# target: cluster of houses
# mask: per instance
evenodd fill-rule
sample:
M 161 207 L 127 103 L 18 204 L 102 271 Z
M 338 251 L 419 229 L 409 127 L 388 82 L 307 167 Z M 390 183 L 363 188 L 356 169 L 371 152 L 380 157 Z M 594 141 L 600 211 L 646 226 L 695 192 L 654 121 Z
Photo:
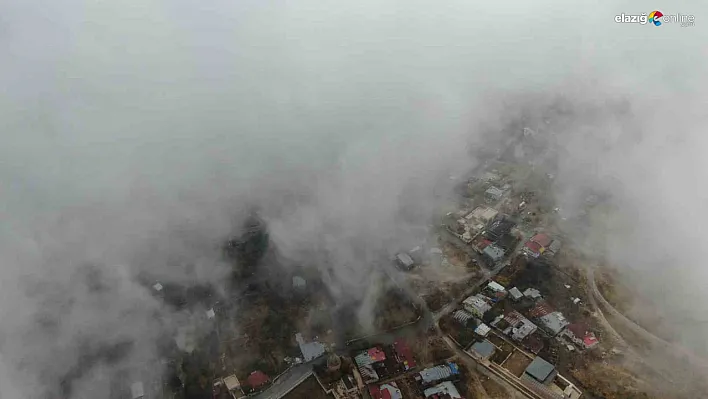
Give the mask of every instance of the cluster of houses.
M 481 363 L 488 365 L 499 348 L 491 342 L 496 338 L 504 336 L 508 342 L 514 342 L 519 346 L 536 355 L 520 376 L 520 381 L 538 391 L 558 390 L 558 381 L 567 381 L 561 376 L 557 376 L 554 365 L 537 355 L 544 349 L 544 337 L 565 341 L 569 350 L 587 350 L 596 347 L 600 342 L 587 325 L 580 323 L 572 323 L 561 313 L 548 304 L 537 289 L 530 287 L 522 291 L 517 286 L 508 290 L 496 281 L 490 281 L 480 292 L 465 299 L 462 303 L 462 308 L 453 313 L 452 318 L 468 328 L 474 328 L 476 339 L 466 351 Z M 551 397 L 568 398 L 577 393 L 574 386 L 568 382 L 565 386 L 566 392 Z M 500 301 L 508 299 L 512 301 L 503 308 L 507 310 L 501 314 L 497 311 L 491 312 Z M 491 332 L 496 336 L 489 338 Z
M 470 211 L 462 211 L 456 215 L 460 217 L 445 223 L 446 229 L 466 243 L 479 253 L 490 267 L 499 263 L 514 250 L 518 241 L 518 234 L 512 230 L 517 224 L 507 216 L 490 207 L 480 206 Z
M 553 238 L 547 234 L 543 233 L 538 233 L 532 237 L 524 244 L 523 253 L 527 256 L 534 258 L 537 258 L 542 255 L 553 257 L 561 248 L 562 244 L 560 240 Z
M 271 382 L 270 377 L 261 371 L 257 370 L 250 373 L 246 379 L 245 384 L 242 384 L 236 376 L 232 374 L 226 377 L 215 380 L 213 384 L 213 398 L 226 399 L 230 398 L 237 399 L 246 397 L 246 392 L 254 392 L 264 388 Z
M 404 341 L 399 340 L 390 345 L 372 347 L 358 352 L 351 358 L 330 353 L 324 361 L 315 361 L 313 367 L 314 376 L 324 391 L 336 399 L 357 399 L 368 396 L 374 399 L 404 399 L 400 385 L 401 381 L 398 377 L 406 373 L 426 399 L 463 399 L 454 383 L 459 379 L 460 371 L 456 363 L 448 362 L 435 366 L 418 370 L 417 365 L 410 348 Z
M 592 349 L 600 343 L 588 326 L 582 323 L 571 323 L 561 312 L 556 310 L 544 300 L 539 291 L 534 288 L 528 288 L 522 292 L 516 286 L 507 291 L 501 284 L 491 280 L 482 292 L 468 297 L 462 302 L 463 310 L 458 310 L 452 317 L 464 324 L 472 317 L 482 320 L 497 302 L 508 297 L 514 302 L 527 301 L 533 304 L 528 310 L 526 317 L 516 310 L 510 310 L 505 313 L 494 318 L 489 324 L 513 340 L 523 344 L 529 350 L 535 353 L 540 351 L 536 340 L 529 338 L 540 329 L 548 336 L 566 338 L 581 349 Z M 484 337 L 488 332 L 490 328 L 486 323 L 480 323 L 476 328 L 475 332 Z

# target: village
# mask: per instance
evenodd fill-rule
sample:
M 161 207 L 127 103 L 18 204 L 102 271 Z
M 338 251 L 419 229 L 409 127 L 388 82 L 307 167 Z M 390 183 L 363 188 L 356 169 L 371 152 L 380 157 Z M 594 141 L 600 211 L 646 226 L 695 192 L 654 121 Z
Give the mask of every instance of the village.
M 412 398 L 477 398 L 472 381 L 480 375 L 496 386 L 486 392 L 501 391 L 500 398 L 515 391 L 518 397 L 553 399 L 575 399 L 583 396 L 583 390 L 575 377 L 568 358 L 580 358 L 599 347 L 602 333 L 596 330 L 586 304 L 585 287 L 570 275 L 567 279 L 553 279 L 552 274 L 564 250 L 561 235 L 553 226 L 553 219 L 561 217 L 558 209 L 550 209 L 538 193 L 530 190 L 516 191 L 511 176 L 519 169 L 501 164 L 500 168 L 487 171 L 464 182 L 469 194 L 459 209 L 444 213 L 436 230 L 436 239 L 392 256 L 394 283 L 408 285 L 418 296 L 412 303 L 423 303 L 420 315 L 403 326 L 391 328 L 388 334 L 351 340 L 345 348 L 337 347 L 322 336 L 294 335 L 299 351 L 291 367 L 299 371 L 297 380 L 278 384 L 278 380 L 293 379 L 287 375 L 274 377 L 255 369 L 246 375 L 225 375 L 214 382 L 214 398 L 314 397 L 391 399 Z M 425 281 L 426 273 L 442 271 L 452 274 L 454 279 Z M 430 351 L 432 341 L 437 341 L 438 349 Z M 512 172 L 500 173 L 504 167 Z
M 652 398 L 643 393 L 649 386 L 639 375 L 650 376 L 670 388 L 673 378 L 644 363 L 641 356 L 622 338 L 630 336 L 636 349 L 643 341 L 610 326 L 593 293 L 594 283 L 588 258 L 576 248 L 563 226 L 582 226 L 594 208 L 602 205 L 603 197 L 590 191 L 579 208 L 571 212 L 557 206 L 551 194 L 554 175 L 545 168 L 526 162 L 512 162 L 501 153 L 475 167 L 467 176 L 449 178 L 455 182 L 454 197 L 437 212 L 428 237 L 409 249 L 392 249 L 386 260 L 370 269 L 364 293 L 344 304 L 331 295 L 332 282 L 326 271 L 306 265 L 281 265 L 268 246 L 267 227 L 255 216 L 246 221 L 246 233 L 227 243 L 224 252 L 241 266 L 234 272 L 232 296 L 225 299 L 191 288 L 175 298 L 168 285 L 147 280 L 155 294 L 171 304 L 202 309 L 198 327 L 180 327 L 172 345 L 166 349 L 170 374 L 159 383 L 169 392 L 164 398 L 341 399 L 481 399 L 526 398 L 535 399 Z M 131 385 L 132 399 L 152 398 L 140 381 Z M 371 314 L 363 325 L 359 311 L 365 305 Z M 611 293 L 611 286 L 601 285 L 603 292 Z M 526 128 L 520 138 L 528 139 Z

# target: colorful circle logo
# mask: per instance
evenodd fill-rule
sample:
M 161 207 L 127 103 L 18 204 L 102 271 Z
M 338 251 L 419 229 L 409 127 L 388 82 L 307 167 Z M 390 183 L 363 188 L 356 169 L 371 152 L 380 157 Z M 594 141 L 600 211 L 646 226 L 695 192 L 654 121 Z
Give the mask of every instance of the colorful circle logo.
M 652 11 L 649 15 L 649 22 L 654 24 L 655 26 L 659 26 L 662 24 L 660 20 L 661 17 L 663 17 L 663 13 L 659 12 L 661 11 L 655 10 L 657 11 Z

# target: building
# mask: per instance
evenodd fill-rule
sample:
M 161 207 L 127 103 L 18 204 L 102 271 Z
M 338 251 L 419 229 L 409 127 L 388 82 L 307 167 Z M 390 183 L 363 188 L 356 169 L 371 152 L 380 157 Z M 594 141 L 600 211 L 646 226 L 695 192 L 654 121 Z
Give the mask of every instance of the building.
M 484 341 L 474 343 L 470 349 L 472 356 L 479 360 L 486 360 L 490 358 L 494 354 L 495 350 L 495 346 L 485 339 Z
M 462 399 L 462 397 L 457 389 L 452 382 L 446 381 L 433 387 L 424 390 L 424 395 L 426 399 Z
M 244 395 L 241 386 L 240 382 L 235 375 L 230 375 L 223 379 L 223 383 L 224 383 L 226 388 L 233 398 L 237 399 Z
M 397 362 L 403 366 L 403 369 L 407 371 L 413 368 L 417 365 L 410 348 L 404 341 L 400 340 L 396 340 L 393 345 L 394 355 Z
M 405 270 L 410 270 L 414 267 L 415 263 L 411 256 L 405 252 L 401 252 L 396 255 L 396 261 L 399 267 Z
M 379 386 L 373 385 L 369 386 L 369 392 L 372 399 L 403 399 L 403 395 L 395 382 L 390 382 Z
M 301 333 L 297 333 L 295 336 L 296 341 L 298 344 L 301 352 L 303 356 L 304 361 L 307 362 L 311 361 L 325 354 L 325 349 L 324 345 L 316 341 L 312 342 L 306 342 Z
M 524 296 L 534 300 L 537 299 L 542 298 L 540 291 L 534 288 L 529 288 L 522 292 Z
M 529 365 L 524 372 L 524 376 L 527 376 L 540 383 L 544 384 L 548 384 L 553 381 L 557 373 L 554 366 L 540 357 L 536 357 Z
M 517 341 L 521 341 L 533 333 L 537 330 L 537 326 L 518 312 L 516 311 L 511 311 L 506 314 L 497 318 L 492 324 L 496 327 L 501 329 L 505 335 L 506 335 Z
M 556 245 L 553 244 L 554 240 L 548 235 L 544 233 L 539 233 L 530 238 L 524 245 L 524 254 L 531 257 L 536 258 L 550 250 L 552 253 L 557 252 L 560 248 L 560 242 Z M 551 250 L 552 247 L 556 250 Z
M 474 317 L 471 313 L 470 313 L 464 310 L 457 310 L 452 315 L 453 319 L 457 321 L 461 324 L 466 326 L 469 321 L 475 318 Z
M 463 301 L 463 305 L 464 309 L 476 317 L 481 318 L 485 313 L 491 309 L 491 307 L 488 303 L 486 298 L 478 294 L 477 295 L 471 296 L 467 298 Z
M 360 387 L 363 389 L 364 384 L 354 364 L 350 358 L 339 356 L 331 352 L 325 359 L 321 358 L 314 361 L 312 369 L 315 378 L 325 393 L 336 399 L 361 399 Z
M 574 343 L 578 346 L 584 349 L 591 349 L 599 344 L 599 340 L 595 336 L 589 329 L 587 325 L 580 323 L 575 323 L 567 326 L 566 330 L 564 331 L 564 335 L 566 336 Z
M 520 290 L 516 287 L 514 287 L 509 290 L 509 294 L 514 301 L 519 301 L 524 296 Z
M 475 232 L 483 229 L 485 225 L 486 225 L 498 215 L 498 211 L 492 208 L 482 206 L 476 208 L 470 213 L 465 217 L 467 223 Z
M 501 292 L 505 292 L 506 291 L 505 287 L 495 281 L 491 281 L 487 284 L 486 288 L 491 291 L 495 293 Z
M 492 186 L 485 191 L 485 199 L 489 202 L 495 202 L 501 200 L 503 197 L 505 192 L 501 189 L 498 188 L 494 186 Z
M 354 358 L 364 383 L 369 384 L 379 380 L 379 376 L 374 367 L 375 364 L 386 360 L 385 353 L 379 348 L 375 347 L 361 353 Z
M 486 259 L 493 264 L 499 262 L 504 258 L 505 252 L 503 249 L 493 244 L 490 244 L 485 247 L 482 252 Z
M 459 369 L 456 363 L 448 362 L 447 363 L 422 370 L 414 376 L 415 380 L 425 386 L 435 383 L 442 380 L 453 378 L 459 375 Z
M 541 317 L 553 312 L 553 308 L 544 300 L 539 300 L 534 307 L 529 310 L 529 316 L 533 318 Z
M 560 333 L 569 323 L 565 318 L 561 312 L 555 311 L 540 317 L 539 320 L 540 324 L 544 327 L 545 330 L 554 336 Z
M 483 235 L 492 241 L 496 241 L 506 235 L 510 233 L 512 228 L 517 224 L 511 220 L 510 220 L 503 216 L 498 217 L 488 225 L 483 233 Z
M 489 333 L 491 330 L 491 328 L 487 325 L 483 323 L 482 323 L 473 331 L 477 334 L 483 337 L 486 337 Z
M 261 371 L 256 370 L 252 372 L 247 378 L 248 385 L 254 390 L 262 387 L 270 382 L 270 378 L 266 374 Z

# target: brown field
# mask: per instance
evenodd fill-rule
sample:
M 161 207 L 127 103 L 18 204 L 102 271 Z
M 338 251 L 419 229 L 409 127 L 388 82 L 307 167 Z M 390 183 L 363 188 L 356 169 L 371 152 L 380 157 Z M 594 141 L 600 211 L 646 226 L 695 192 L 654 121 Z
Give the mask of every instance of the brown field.
M 523 353 L 519 351 L 514 351 L 511 356 L 503 365 L 504 369 L 505 368 L 518 377 L 522 375 L 526 368 L 532 361 L 532 360 Z

